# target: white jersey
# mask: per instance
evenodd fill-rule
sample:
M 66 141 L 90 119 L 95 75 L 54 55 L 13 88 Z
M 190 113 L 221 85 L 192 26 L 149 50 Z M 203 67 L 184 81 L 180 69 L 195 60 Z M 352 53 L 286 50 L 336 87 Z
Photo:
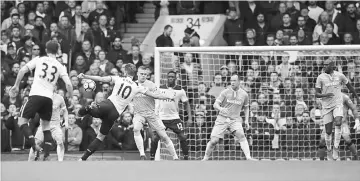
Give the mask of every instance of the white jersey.
M 132 101 L 136 94 L 140 93 L 144 94 L 149 89 L 147 88 L 139 85 L 133 81 L 128 77 L 123 77 L 111 76 L 111 82 L 114 83 L 114 87 L 112 92 L 108 99 L 113 103 L 119 114 L 121 114 Z
M 170 90 L 174 90 L 176 93 L 176 95 L 174 99 L 159 100 L 159 115 L 161 120 L 169 120 L 180 119 L 179 114 L 179 102 L 181 99 L 181 102 L 187 102 L 188 100 L 187 95 L 186 97 L 186 92 L 179 86 L 178 85 L 172 88 L 168 88 L 166 85 L 160 87 L 160 90 L 165 94 L 166 91 Z
M 47 56 L 43 57 L 36 57 L 26 64 L 26 65 L 30 70 L 31 72 L 34 68 L 35 70 L 34 79 L 29 96 L 36 95 L 50 98 L 51 99 L 53 95 L 55 86 L 57 82 L 58 78 L 60 78 L 64 76 L 68 76 L 65 67 L 54 58 L 52 57 Z
M 50 121 L 51 126 L 60 126 L 61 120 L 61 115 L 62 109 L 66 109 L 66 105 L 64 100 L 63 97 L 58 94 L 54 93 L 52 98 L 53 102 L 53 108 L 52 112 L 51 123 Z

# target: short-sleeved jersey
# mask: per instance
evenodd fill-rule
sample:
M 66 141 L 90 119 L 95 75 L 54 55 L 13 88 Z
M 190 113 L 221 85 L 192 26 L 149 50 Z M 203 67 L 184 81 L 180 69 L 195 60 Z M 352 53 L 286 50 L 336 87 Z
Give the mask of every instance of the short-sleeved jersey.
M 134 112 L 137 114 L 151 114 L 155 113 L 155 99 L 152 97 L 142 94 L 136 94 L 132 102 L 134 106 Z M 146 87 L 149 91 L 157 91 L 158 88 L 157 87 L 154 83 L 148 80 L 147 80 L 143 83 L 141 83 L 138 81 L 135 82 L 140 86 Z
M 333 75 L 331 75 L 324 73 L 320 74 L 317 78 L 315 87 L 321 89 L 322 94 L 332 93 L 335 95 L 332 97 L 327 97 L 322 98 L 322 105 L 323 109 L 327 109 L 335 107 L 339 105 L 343 104 L 343 96 L 341 91 L 343 84 L 347 84 L 348 83 L 348 79 L 346 78 L 344 74 L 340 73 L 341 72 L 334 71 Z
M 43 56 L 45 57 L 37 57 L 33 59 L 24 66 L 27 66 L 31 72 L 35 68 L 34 79 L 29 96 L 36 95 L 50 98 L 51 99 L 53 95 L 55 86 L 57 82 L 58 78 L 60 78 L 64 76 L 68 76 L 66 69 L 62 64 L 58 62 L 55 58 L 47 56 Z
M 243 107 L 249 105 L 249 97 L 247 93 L 247 92 L 242 89 L 235 91 L 231 88 L 227 88 L 221 92 L 219 96 L 215 101 L 219 103 L 221 107 L 226 108 L 226 112 L 220 111 L 219 115 L 233 119 L 239 118 L 240 117 L 240 113 Z
M 179 102 L 181 99 L 181 102 L 187 102 L 188 100 L 186 93 L 180 86 L 176 85 L 175 87 L 171 88 L 170 88 L 165 85 L 164 85 L 160 87 L 160 91 L 162 91 L 165 95 L 167 90 L 174 90 L 176 94 L 175 98 L 173 99 L 159 100 L 159 115 L 161 120 L 167 120 L 180 119 L 179 114 Z
M 54 93 L 52 98 L 53 102 L 53 108 L 51 120 L 50 124 L 54 126 L 60 126 L 61 118 L 61 113 L 63 108 L 66 108 L 66 105 L 64 100 L 63 97 L 58 94 Z
M 122 113 L 131 102 L 135 96 L 139 93 L 145 94 L 144 93 L 149 90 L 148 89 L 148 88 L 142 86 L 138 86 L 137 84 L 128 77 L 123 77 L 111 76 L 111 82 L 114 83 L 114 87 L 112 92 L 108 99 L 113 103 L 119 114 L 123 114 Z

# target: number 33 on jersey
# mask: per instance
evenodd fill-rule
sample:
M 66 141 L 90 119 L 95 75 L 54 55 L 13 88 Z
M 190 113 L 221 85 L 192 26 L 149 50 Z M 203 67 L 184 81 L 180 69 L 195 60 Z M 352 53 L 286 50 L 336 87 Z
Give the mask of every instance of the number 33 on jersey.
M 35 70 L 34 77 L 34 81 L 30 92 L 30 96 L 33 95 L 45 96 L 46 97 L 52 98 L 52 97 L 57 80 L 63 76 L 67 76 L 67 72 L 65 67 L 54 58 L 52 57 L 45 56 L 43 57 L 38 57 L 33 59 L 25 65 L 29 68 L 31 72 L 34 68 Z

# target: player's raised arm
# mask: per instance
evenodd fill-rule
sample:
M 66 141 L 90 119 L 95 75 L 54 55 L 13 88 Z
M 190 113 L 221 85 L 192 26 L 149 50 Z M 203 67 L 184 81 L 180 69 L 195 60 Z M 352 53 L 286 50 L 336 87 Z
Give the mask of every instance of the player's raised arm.
M 111 76 L 99 77 L 101 76 L 94 76 L 86 75 L 82 73 L 78 75 L 78 78 L 83 79 L 90 79 L 95 81 L 104 82 L 108 82 L 108 83 L 113 81 Z
M 174 99 L 176 95 L 176 93 L 175 91 L 171 91 L 164 93 L 162 92 L 158 89 L 157 88 L 151 89 L 141 86 L 138 86 L 138 92 L 139 92 L 148 96 L 152 97 L 156 99 Z
M 17 75 L 16 81 L 15 82 L 12 88 L 10 89 L 10 93 L 12 93 L 12 94 L 19 91 L 19 87 L 20 83 L 23 78 L 25 74 L 33 70 L 34 68 L 35 70 L 36 64 L 36 60 L 37 62 L 38 58 L 35 58 L 33 59 L 20 69 Z

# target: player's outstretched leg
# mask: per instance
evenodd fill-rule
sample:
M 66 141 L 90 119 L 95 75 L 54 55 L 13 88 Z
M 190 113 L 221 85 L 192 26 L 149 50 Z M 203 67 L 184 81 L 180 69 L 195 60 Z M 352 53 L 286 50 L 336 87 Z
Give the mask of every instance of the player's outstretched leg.
M 244 133 L 243 129 L 242 128 L 237 130 L 234 133 L 235 136 L 238 140 L 240 144 L 241 148 L 244 153 L 245 156 L 247 160 L 254 160 L 252 161 L 256 160 L 251 157 L 249 145 Z
M 150 153 L 150 160 L 155 160 L 155 158 L 156 152 L 158 148 L 158 144 L 160 140 L 160 138 L 157 134 L 156 132 L 155 132 L 152 139 Z
M 189 156 L 189 149 L 187 141 L 187 137 L 185 136 L 183 132 L 181 132 L 177 134 L 179 141 L 180 139 L 180 144 L 184 159 L 184 160 L 188 160 Z
M 347 145 L 353 156 L 353 160 L 358 160 L 357 150 L 355 144 L 352 143 L 350 135 L 350 130 L 348 124 L 342 124 L 342 137 L 344 138 L 345 142 Z
M 325 133 L 321 135 L 321 138 L 319 142 L 318 152 L 318 156 L 320 160 L 325 160 L 326 150 L 325 138 L 324 137 Z
M 337 116 L 337 118 L 336 116 L 334 120 L 335 122 L 335 126 L 334 141 L 333 158 L 335 160 L 337 160 L 339 157 L 339 147 L 341 136 L 341 128 L 342 118 L 341 116 Z
M 83 155 L 79 161 L 86 161 L 88 158 L 89 157 L 97 150 L 102 143 L 105 138 L 106 135 L 104 135 L 101 133 L 100 132 L 97 136 L 90 144 Z
M 44 156 L 43 160 L 45 161 L 49 160 L 50 152 L 52 145 L 52 140 L 53 140 L 50 129 L 50 121 L 46 120 L 41 120 L 41 126 L 43 131 L 44 139 L 44 147 L 43 145 Z
M 174 160 L 178 160 L 178 156 L 175 150 L 173 143 L 170 138 L 166 133 L 165 129 L 160 129 L 162 130 L 157 130 L 157 134 L 158 134 L 160 138 L 164 143 L 167 148 L 167 149 L 173 157 Z
M 57 144 L 57 151 L 58 161 L 63 161 L 65 149 L 64 144 L 62 138 L 63 136 L 62 131 L 60 127 L 57 127 L 52 129 L 52 135 Z
M 333 123 L 331 122 L 326 124 L 325 125 L 325 142 L 327 150 L 327 154 L 328 160 L 332 160 L 333 159 L 332 156 L 331 142 L 332 140 L 332 133 Z M 329 159 L 330 158 L 332 159 Z
M 212 136 L 210 140 L 207 144 L 207 146 L 205 152 L 204 158 L 202 160 L 204 161 L 209 160 L 210 156 L 212 153 L 215 147 L 218 143 L 219 142 L 219 138 L 217 137 Z
M 140 155 L 140 159 L 142 160 L 146 160 L 146 157 L 144 149 L 144 142 L 143 138 L 141 134 L 141 129 L 143 129 L 143 123 L 145 122 L 144 118 L 138 115 L 135 115 L 133 119 L 133 123 L 134 127 L 133 130 L 134 134 L 134 138 L 137 148 L 139 151 Z
M 38 145 L 36 145 L 34 136 L 30 127 L 29 126 L 29 119 L 20 117 L 18 119 L 18 126 L 19 126 L 22 133 L 23 133 L 24 137 L 28 138 L 31 145 L 32 149 L 34 149 L 34 151 L 42 151 L 42 148 Z

